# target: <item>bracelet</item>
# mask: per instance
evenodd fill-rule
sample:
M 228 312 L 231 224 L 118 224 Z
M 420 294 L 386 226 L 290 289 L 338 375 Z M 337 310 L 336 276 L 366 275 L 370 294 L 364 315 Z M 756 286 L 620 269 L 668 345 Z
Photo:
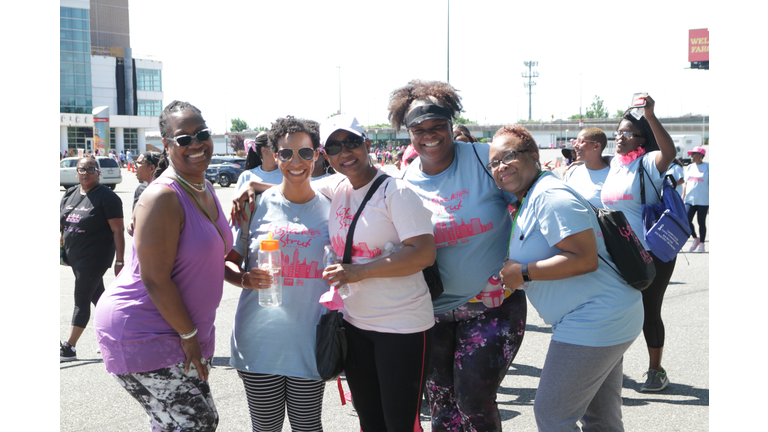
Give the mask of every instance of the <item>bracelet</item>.
M 241 286 L 243 289 L 247 289 L 248 288 L 244 287 L 244 278 L 247 273 L 245 272 L 242 273 L 241 282 Z
M 193 331 L 189 333 L 185 334 L 179 334 L 180 338 L 183 340 L 189 339 L 193 337 L 197 334 L 198 330 L 196 327 L 195 327 Z
M 124 261 L 115 261 L 115 265 L 124 265 Z

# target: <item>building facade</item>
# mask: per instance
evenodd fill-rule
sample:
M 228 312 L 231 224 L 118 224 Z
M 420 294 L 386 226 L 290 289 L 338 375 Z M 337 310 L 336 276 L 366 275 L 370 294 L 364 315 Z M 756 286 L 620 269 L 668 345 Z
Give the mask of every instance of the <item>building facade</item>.
M 146 150 L 146 131 L 157 131 L 163 96 L 162 87 L 162 62 L 155 59 L 133 58 L 130 42 L 128 0 L 60 0 L 60 150 L 73 154 L 80 149 L 87 153 L 99 152 L 107 155 L 113 149 L 119 152 L 130 150 L 135 155 Z

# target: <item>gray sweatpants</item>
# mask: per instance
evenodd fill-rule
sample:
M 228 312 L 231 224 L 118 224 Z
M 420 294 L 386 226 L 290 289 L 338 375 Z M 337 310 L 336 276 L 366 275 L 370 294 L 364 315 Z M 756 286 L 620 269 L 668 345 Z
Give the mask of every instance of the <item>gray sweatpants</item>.
M 534 403 L 534 413 L 539 431 L 551 432 L 556 431 L 580 431 L 577 423 L 580 419 L 583 424 L 583 431 L 624 431 L 621 410 L 622 403 L 621 394 L 623 375 L 623 354 L 631 345 L 633 341 L 617 345 L 604 347 L 592 347 L 569 344 L 551 340 Z

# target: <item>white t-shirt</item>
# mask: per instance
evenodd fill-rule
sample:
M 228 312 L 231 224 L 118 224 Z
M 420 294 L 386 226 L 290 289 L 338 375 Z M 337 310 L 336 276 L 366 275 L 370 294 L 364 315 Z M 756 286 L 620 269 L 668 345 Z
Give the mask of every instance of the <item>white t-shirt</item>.
M 430 293 L 421 271 L 409 276 L 385 278 L 371 278 L 349 284 L 351 295 L 345 299 L 344 316 L 349 323 L 361 329 L 386 333 L 413 333 L 426 330 L 434 326 L 434 315 Z M 367 203 L 355 227 L 352 255 L 352 263 L 364 264 L 381 258 L 387 254 L 384 250 L 386 243 L 390 242 L 397 247 L 406 239 L 426 234 L 433 234 L 430 212 L 423 206 L 420 198 L 410 189 L 406 181 L 390 178 L 383 182 Z M 339 257 L 343 257 L 349 226 L 375 178 L 385 173 L 381 169 L 370 183 L 355 191 L 345 176 L 338 174 L 311 183 L 315 190 L 332 199 L 330 215 L 328 219 L 330 242 Z
M 699 205 L 709 205 L 709 163 L 702 163 L 699 165 L 692 163 L 687 167 L 685 172 L 686 190 L 686 196 L 684 200 L 684 204 Z
M 603 208 L 601 197 L 601 191 L 610 170 L 610 165 L 600 170 L 590 170 L 584 165 L 579 165 L 569 170 L 565 175 L 564 181 L 579 193 L 597 208 Z

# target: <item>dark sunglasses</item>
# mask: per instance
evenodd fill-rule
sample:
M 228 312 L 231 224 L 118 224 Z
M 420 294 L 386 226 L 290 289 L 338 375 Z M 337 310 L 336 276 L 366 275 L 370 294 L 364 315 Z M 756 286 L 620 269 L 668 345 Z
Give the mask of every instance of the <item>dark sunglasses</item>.
M 78 168 L 76 169 L 78 174 L 86 174 L 86 173 L 90 174 L 94 174 L 97 170 L 97 168 L 93 167 L 89 167 L 87 168 Z
M 297 150 L 296 152 L 300 158 L 306 161 L 311 161 L 315 154 L 315 149 L 308 147 L 304 147 Z M 293 149 L 284 148 L 277 151 L 277 157 L 283 162 L 287 162 L 293 159 L 294 153 Z
M 187 147 L 191 144 L 193 138 L 200 142 L 204 142 L 210 139 L 211 135 L 210 129 L 203 129 L 195 134 L 194 136 L 190 135 L 184 135 L 171 138 L 167 138 L 167 139 L 175 142 L 177 146 Z
M 341 152 L 343 146 L 350 150 L 354 149 L 358 147 L 365 142 L 365 136 L 349 135 L 341 141 L 328 141 L 324 147 L 326 154 L 331 155 L 335 155 Z
M 509 151 L 504 154 L 501 159 L 494 159 L 488 164 L 486 166 L 490 171 L 498 167 L 500 163 L 504 163 L 505 165 L 509 165 L 512 161 L 516 160 L 519 154 L 529 151 L 528 149 L 523 149 L 515 151 Z
M 642 138 L 644 138 L 642 136 L 635 134 L 631 132 L 622 132 L 617 131 L 613 132 L 613 136 L 617 139 L 623 135 L 625 139 L 632 139 L 633 137 Z

